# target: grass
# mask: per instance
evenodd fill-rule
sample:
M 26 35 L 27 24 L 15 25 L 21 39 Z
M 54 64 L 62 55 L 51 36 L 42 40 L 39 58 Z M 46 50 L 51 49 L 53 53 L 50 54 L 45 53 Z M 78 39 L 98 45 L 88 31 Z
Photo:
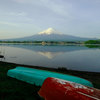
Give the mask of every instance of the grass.
M 42 100 L 44 99 L 40 98 L 37 92 L 39 91 L 40 87 L 38 86 L 33 85 L 20 81 L 16 79 L 11 78 L 7 76 L 7 71 L 10 69 L 12 69 L 19 65 L 20 66 L 22 65 L 9 63 L 4 62 L 0 62 L 0 100 Z M 92 82 L 95 88 L 96 88 L 100 89 L 100 73 L 89 72 L 85 72 L 79 71 L 68 70 L 64 68 L 60 68 L 56 69 L 52 68 L 46 68 L 34 66 L 27 66 L 30 67 L 41 69 L 43 69 L 51 71 L 59 72 L 61 73 L 68 74 L 76 76 L 87 79 L 88 80 Z M 26 67 L 25 64 L 24 67 Z

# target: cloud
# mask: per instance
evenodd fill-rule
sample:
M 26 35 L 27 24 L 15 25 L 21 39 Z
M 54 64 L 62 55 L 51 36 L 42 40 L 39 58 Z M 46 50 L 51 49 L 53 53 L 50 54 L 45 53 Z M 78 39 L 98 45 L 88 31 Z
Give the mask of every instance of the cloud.
M 48 9 L 52 11 L 54 13 L 61 16 L 67 17 L 71 17 L 70 12 L 69 14 L 71 7 L 72 9 L 72 4 L 61 0 L 62 1 L 54 0 L 12 0 L 18 3 L 25 4 L 29 4 L 34 5 L 40 7 L 40 6 L 43 7 L 47 8 L 46 11 Z M 66 5 L 64 5 L 65 2 Z
M 69 17 L 70 16 L 69 12 L 69 8 L 70 10 L 72 6 L 71 4 L 67 2 L 65 6 L 64 3 L 65 2 L 58 2 L 58 0 L 40 0 L 44 5 L 46 7 L 55 13 L 62 16 Z
M 26 3 L 31 0 L 11 0 L 19 3 Z
M 36 4 L 37 3 L 38 5 L 40 0 L 12 0 L 12 1 L 23 4 L 34 4 L 35 3 Z
M 17 26 L 19 25 L 11 22 L 8 22 L 0 21 L 0 24 L 5 25 L 13 26 Z
M 20 12 L 16 11 L 15 13 L 15 11 L 9 12 L 2 12 L 0 11 L 1 12 L 0 15 L 1 16 L 7 17 L 5 16 L 14 17 L 26 17 L 28 14 L 25 12 Z
M 8 14 L 8 15 L 13 16 L 22 16 L 22 17 L 27 15 L 27 13 L 25 12 L 11 12 L 9 13 Z
M 4 12 L 0 13 L 0 17 L 1 15 L 0 20 L 0 24 L 10 25 L 17 26 L 19 22 L 20 23 L 27 23 L 25 22 L 29 23 L 33 21 L 33 19 L 29 17 L 30 16 L 26 13 L 28 12 L 24 12 L 14 11 L 16 12 L 13 11 L 11 12 Z M 15 23 L 17 24 L 14 24 Z

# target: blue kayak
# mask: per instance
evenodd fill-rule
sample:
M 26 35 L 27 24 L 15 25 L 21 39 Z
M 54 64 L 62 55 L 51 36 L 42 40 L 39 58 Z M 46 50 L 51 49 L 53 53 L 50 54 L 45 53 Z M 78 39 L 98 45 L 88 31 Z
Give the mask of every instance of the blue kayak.
M 73 82 L 87 86 L 92 87 L 93 87 L 92 83 L 89 81 L 82 78 L 77 77 L 65 74 L 58 73 L 44 70 L 30 68 L 22 67 L 19 66 L 13 69 L 8 70 L 7 75 L 11 77 L 16 78 L 16 79 L 24 81 L 28 83 L 37 85 L 38 86 L 42 86 L 43 83 L 46 78 L 51 77 L 58 78 Z

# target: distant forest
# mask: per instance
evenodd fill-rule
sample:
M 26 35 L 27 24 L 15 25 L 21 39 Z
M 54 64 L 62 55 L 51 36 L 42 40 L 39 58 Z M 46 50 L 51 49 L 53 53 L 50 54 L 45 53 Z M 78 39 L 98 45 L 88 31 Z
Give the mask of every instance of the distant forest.
M 89 40 L 84 43 L 86 44 L 100 44 L 100 40 Z
M 84 42 L 80 41 L 0 41 L 0 43 L 22 43 L 26 44 L 24 43 L 28 44 L 26 43 L 35 44 L 43 44 L 41 45 L 49 44 L 47 45 L 52 44 L 59 44 L 63 45 L 70 44 L 100 44 L 100 40 L 89 40 Z
M 0 41 L 0 43 L 28 43 L 41 44 L 80 44 L 83 43 L 79 41 L 73 42 L 75 41 Z

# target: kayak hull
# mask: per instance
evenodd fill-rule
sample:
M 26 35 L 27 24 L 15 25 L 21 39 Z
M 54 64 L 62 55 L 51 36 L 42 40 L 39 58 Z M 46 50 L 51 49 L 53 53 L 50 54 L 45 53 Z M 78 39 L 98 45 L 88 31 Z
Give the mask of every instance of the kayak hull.
M 38 94 L 46 100 L 100 100 L 100 90 L 94 89 L 96 88 L 91 88 L 83 85 L 72 82 L 59 79 L 55 78 L 52 78 L 50 77 L 46 79 L 43 84 L 41 88 L 38 93 Z
M 37 85 L 38 86 L 42 86 L 43 83 L 46 78 L 51 77 L 58 78 L 70 81 L 84 85 L 91 87 L 93 87 L 92 83 L 89 81 L 82 78 L 77 77 L 65 74 L 62 74 L 54 72 L 47 71 L 43 70 L 30 68 L 22 67 L 18 66 L 20 67 L 17 67 L 13 69 L 8 70 L 7 75 L 11 77 L 16 78 L 16 79 L 24 81 L 28 83 Z

